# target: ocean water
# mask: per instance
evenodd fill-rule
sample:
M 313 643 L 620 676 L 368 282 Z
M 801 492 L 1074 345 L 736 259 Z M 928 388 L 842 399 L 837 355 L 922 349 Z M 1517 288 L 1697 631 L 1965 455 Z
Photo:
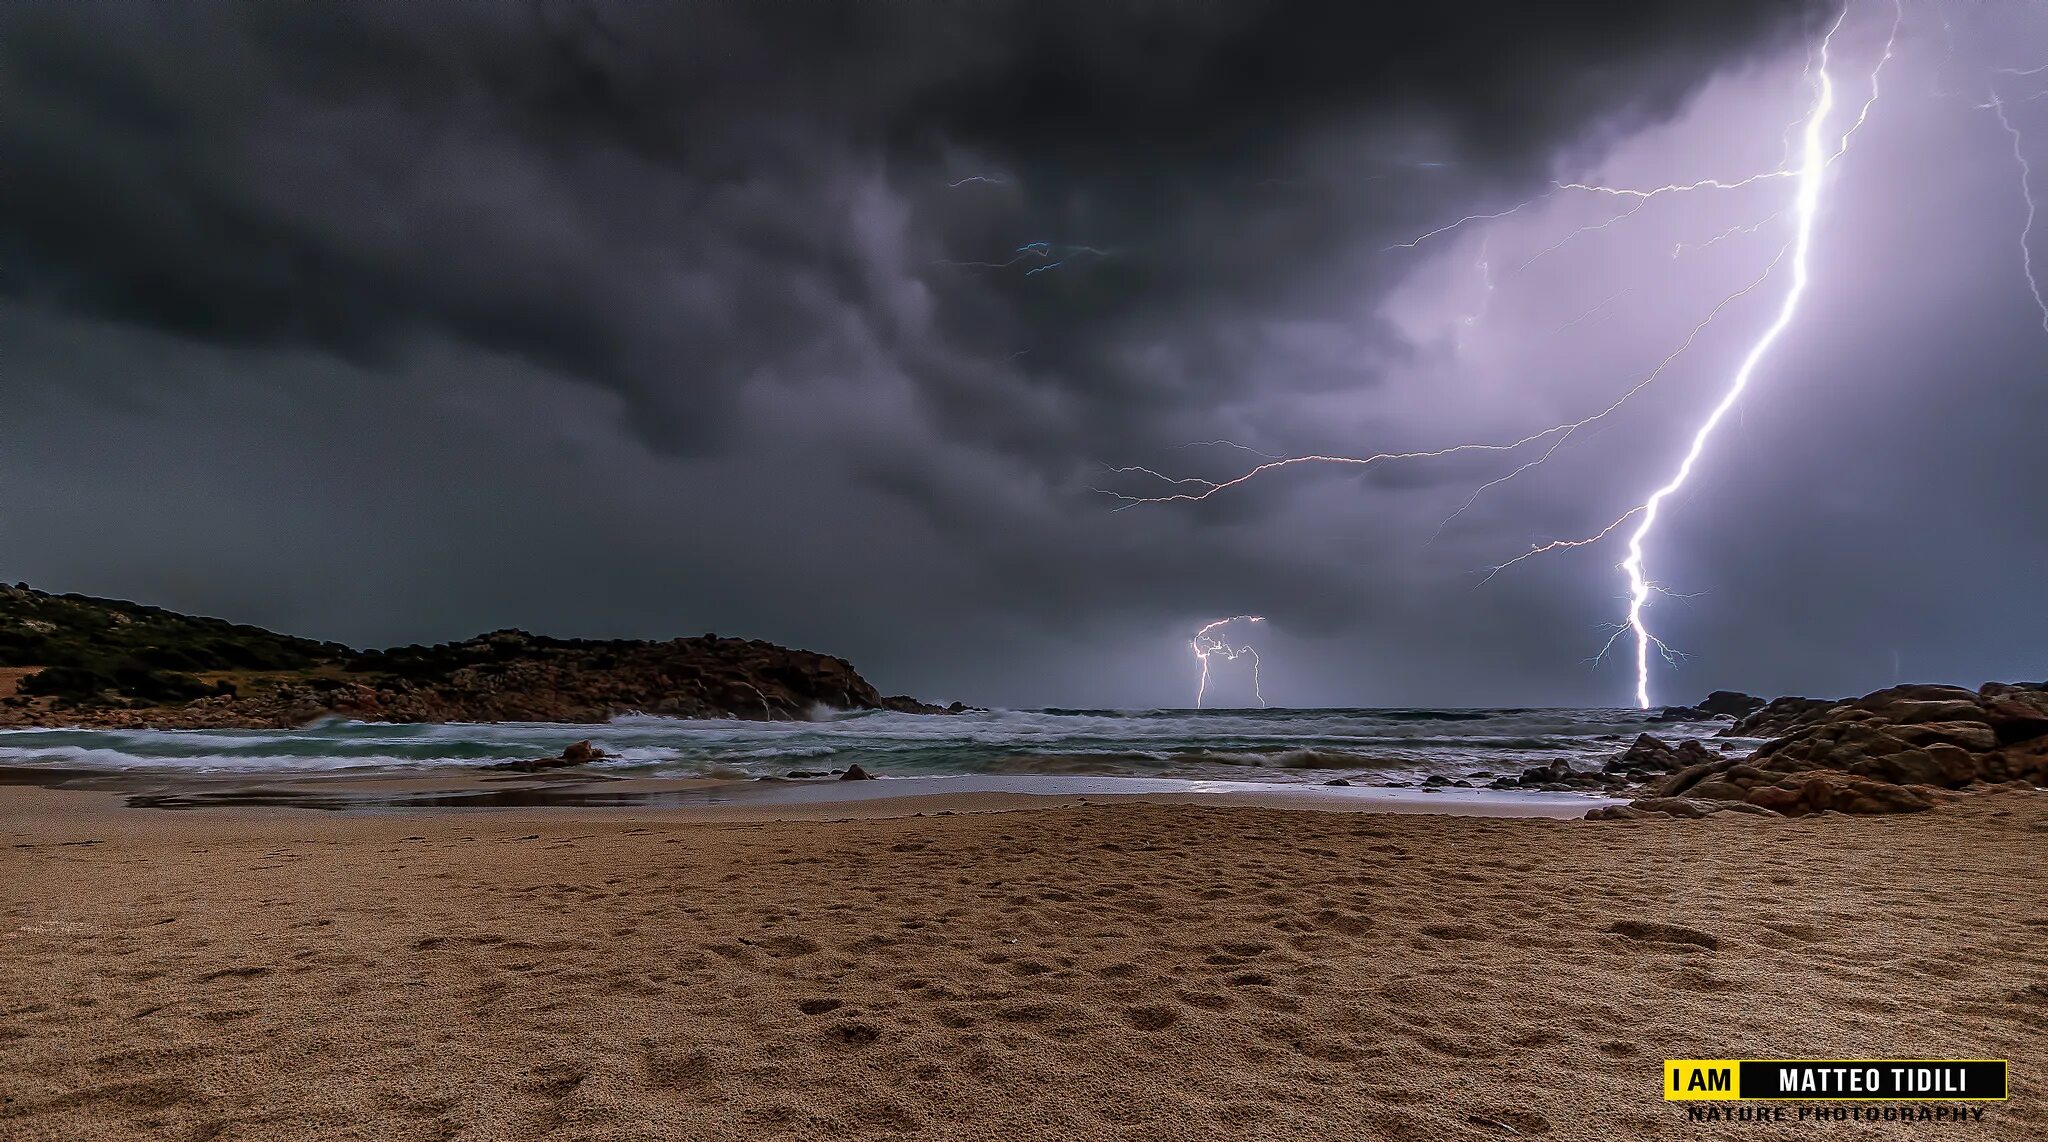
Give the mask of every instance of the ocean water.
M 138 774 L 292 775 L 434 770 L 553 755 L 584 738 L 611 755 L 595 768 L 618 775 L 742 779 L 837 770 L 856 763 L 882 776 L 1055 775 L 1310 783 L 1341 777 L 1383 781 L 1465 776 L 1478 770 L 1505 775 L 1562 758 L 1587 769 L 1612 758 L 1645 730 L 1668 740 L 1711 736 L 1726 722 L 1657 723 L 1635 710 L 1533 709 L 1268 709 L 1260 710 L 994 710 L 947 716 L 822 711 L 811 721 L 771 722 L 624 717 L 599 726 L 537 723 L 407 724 L 332 722 L 296 730 L 115 730 L 47 729 L 0 731 L 0 766 Z

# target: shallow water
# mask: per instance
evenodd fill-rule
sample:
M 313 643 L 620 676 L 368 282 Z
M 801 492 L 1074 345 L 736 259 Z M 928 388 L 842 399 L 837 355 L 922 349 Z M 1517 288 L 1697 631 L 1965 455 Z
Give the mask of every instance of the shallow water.
M 0 765 L 93 773 L 263 775 L 429 771 L 553 755 L 571 742 L 587 739 L 611 756 L 592 768 L 619 776 L 743 778 L 826 772 L 855 764 L 887 776 L 1076 775 L 1316 783 L 1338 777 L 1414 781 L 1433 775 L 1510 774 L 1563 757 L 1582 769 L 1604 763 L 1645 730 L 1670 740 L 1711 735 L 1726 724 L 1657 722 L 1634 710 L 1267 709 L 1110 711 L 1104 710 L 977 711 L 955 716 L 821 712 L 814 721 L 782 722 L 625 717 L 598 726 L 537 723 L 411 724 L 328 723 L 297 730 L 0 730 Z

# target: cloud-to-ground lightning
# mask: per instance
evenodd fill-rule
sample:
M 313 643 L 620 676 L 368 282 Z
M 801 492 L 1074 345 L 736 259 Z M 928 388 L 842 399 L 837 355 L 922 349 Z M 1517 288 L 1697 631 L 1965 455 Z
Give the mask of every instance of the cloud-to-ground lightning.
M 1612 414 L 1654 382 L 1729 305 L 1759 289 L 1789 262 L 1790 280 L 1769 322 L 1757 333 L 1663 484 L 1591 536 L 1543 542 L 1491 569 L 1487 578 L 1536 555 L 1594 545 L 1622 533 L 1627 535 L 1627 554 L 1618 566 L 1628 581 L 1627 621 L 1617 625 L 1611 644 L 1627 633 L 1635 636 L 1635 702 L 1649 706 L 1649 656 L 1652 648 L 1675 662 L 1675 654 L 1649 628 L 1644 613 L 1655 595 L 1669 593 L 1648 575 L 1646 548 L 1668 500 L 1688 483 L 1712 435 L 1748 388 L 1768 354 L 1793 323 L 1811 281 L 1815 227 L 1827 174 L 1868 120 L 1879 98 L 1882 73 L 1895 52 L 1903 17 L 1903 0 L 1895 0 L 1890 35 L 1868 75 L 1868 93 L 1844 128 L 1829 132 L 1837 107 L 1837 85 L 1830 67 L 1835 38 L 1849 16 L 1846 6 L 1828 28 L 1808 61 L 1806 81 L 1813 96 L 1803 115 L 1785 128 L 1787 157 L 1778 167 L 1737 178 L 1693 180 L 1643 188 L 1613 187 L 1590 182 L 1553 182 L 1540 194 L 1505 210 L 1472 214 L 1386 249 L 1405 250 L 1464 227 L 1507 217 L 1566 193 L 1596 194 L 1629 200 L 1630 207 L 1601 222 L 1576 228 L 1523 263 L 1524 267 L 1579 235 L 1626 221 L 1654 199 L 1697 193 L 1734 191 L 1784 179 L 1793 182 L 1791 202 L 1689 247 L 1683 242 L 1672 248 L 1672 256 L 1739 234 L 1755 232 L 1788 216 L 1792 233 L 1768 266 L 1738 290 L 1722 298 L 1657 367 L 1603 407 L 1589 415 L 1496 443 L 1465 442 L 1429 449 L 1356 456 L 1321 454 L 1278 456 L 1261 453 L 1262 462 L 1235 477 L 1223 479 L 1172 477 L 1146 467 L 1117 468 L 1115 472 L 1164 481 L 1169 487 L 1151 496 L 1108 492 L 1122 501 L 1119 510 L 1143 504 L 1204 500 L 1282 468 L 1309 463 L 1365 466 L 1481 452 L 1513 452 L 1541 441 L 1545 448 L 1501 477 L 1481 485 L 1446 522 L 1468 509 L 1479 495 L 1543 464 L 1580 430 Z M 1605 306 L 1617 293 L 1565 328 Z M 2041 306 L 2048 328 L 2048 305 Z
M 1190 644 L 1200 664 L 1196 709 L 1204 708 L 1211 658 L 1219 655 L 1227 662 L 1246 655 L 1251 659 L 1253 692 L 1262 708 L 1267 705 L 1261 686 L 1259 657 L 1256 650 L 1248 644 L 1233 644 L 1216 632 L 1235 623 L 1261 623 L 1265 621 L 1262 615 L 1239 615 L 1208 622 L 1196 632 Z
M 1652 493 L 1644 503 L 1637 525 L 1628 542 L 1628 554 L 1621 565 L 1630 585 L 1628 624 L 1635 636 L 1636 697 L 1639 707 L 1649 708 L 1648 665 L 1649 647 L 1659 644 L 1645 624 L 1642 613 L 1653 591 L 1645 569 L 1644 544 L 1656 524 L 1663 502 L 1685 485 L 1711 434 L 1746 389 L 1757 367 L 1793 320 L 1810 279 L 1810 256 L 1815 222 L 1829 159 L 1822 142 L 1822 131 L 1834 102 L 1834 86 L 1828 70 L 1828 54 L 1834 30 L 1822 41 L 1815 76 L 1817 90 L 1814 105 L 1803 132 L 1802 160 L 1793 207 L 1795 232 L 1790 256 L 1792 279 L 1777 314 L 1745 355 L 1723 396 L 1696 431 L 1688 449 L 1670 480 Z

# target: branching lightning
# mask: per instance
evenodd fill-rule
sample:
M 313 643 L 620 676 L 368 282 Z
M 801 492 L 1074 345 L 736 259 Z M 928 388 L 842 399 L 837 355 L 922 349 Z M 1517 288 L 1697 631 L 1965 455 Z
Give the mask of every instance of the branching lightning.
M 2031 234 L 2036 214 L 2036 203 L 2031 190 L 2031 169 L 2024 152 L 2022 135 L 2008 117 L 2003 103 L 1994 90 L 1984 106 L 1993 112 L 2001 126 L 2011 138 L 2013 155 L 2020 169 L 2020 189 L 2026 204 L 2026 214 L 2019 241 L 2023 272 L 2034 301 L 2041 314 L 2043 331 L 2048 333 L 2048 306 L 2032 265 L 2030 248 Z M 2024 75 L 2047 69 L 2048 65 L 2014 73 Z
M 1024 276 L 1029 277 L 1057 268 L 1081 257 L 1106 258 L 1111 256 L 1109 251 L 1088 245 L 1060 245 L 1041 240 L 1026 243 L 1015 248 L 1007 259 L 1000 261 L 972 260 L 967 261 L 941 260 L 935 264 L 948 266 L 1005 269 L 1025 264 Z
M 1840 18 L 1821 44 L 1815 82 L 1818 88 L 1814 106 L 1803 133 L 1803 159 L 1794 204 L 1795 233 L 1791 254 L 1792 281 L 1776 316 L 1744 357 L 1722 398 L 1699 427 L 1673 477 L 1645 500 L 1638 523 L 1628 542 L 1628 554 L 1621 565 L 1630 585 L 1628 624 L 1636 638 L 1636 697 L 1639 707 L 1649 708 L 1648 659 L 1650 645 L 1659 644 L 1642 619 L 1652 591 L 1644 566 L 1644 543 L 1656 524 L 1663 501 L 1685 485 L 1711 434 L 1747 387 L 1757 367 L 1793 320 L 1810 279 L 1809 256 L 1824 176 L 1831 160 L 1822 144 L 1822 130 L 1834 101 L 1833 83 L 1828 70 L 1828 54 L 1834 31 L 1840 27 Z
M 1512 216 L 1566 193 L 1594 194 L 1628 200 L 1629 206 L 1602 221 L 1578 227 L 1519 264 L 1518 271 L 1582 234 L 1623 223 L 1656 199 L 1693 193 L 1728 192 L 1789 179 L 1794 185 L 1790 203 L 1691 246 L 1681 242 L 1671 250 L 1672 257 L 1790 218 L 1791 235 L 1770 263 L 1750 281 L 1721 300 L 1654 369 L 1605 406 L 1586 416 L 1500 442 L 1463 442 L 1430 449 L 1356 456 L 1321 454 L 1281 456 L 1260 452 L 1261 462 L 1232 478 L 1173 477 L 1139 465 L 1110 471 L 1160 481 L 1166 489 L 1146 496 L 1106 489 L 1122 510 L 1139 505 L 1204 500 L 1281 469 L 1302 464 L 1369 466 L 1474 453 L 1510 453 L 1541 442 L 1544 449 L 1500 477 L 1481 485 L 1444 521 L 1446 525 L 1471 507 L 1479 496 L 1542 465 L 1582 429 L 1609 416 L 1653 384 L 1730 305 L 1756 291 L 1787 265 L 1791 277 L 1768 324 L 1754 337 L 1713 406 L 1698 423 L 1667 481 L 1591 536 L 1545 542 L 1490 569 L 1486 579 L 1535 556 L 1594 545 L 1625 534 L 1626 555 L 1619 565 L 1628 585 L 1626 621 L 1616 625 L 1607 647 L 1626 635 L 1634 636 L 1635 701 L 1648 708 L 1650 651 L 1674 663 L 1679 656 L 1650 630 L 1644 615 L 1654 596 L 1670 593 L 1651 579 L 1646 569 L 1646 549 L 1668 499 L 1687 485 L 1711 437 L 1751 384 L 1761 364 L 1795 320 L 1811 280 L 1814 233 L 1827 174 L 1869 118 L 1878 99 L 1882 72 L 1894 54 L 1903 17 L 1903 0 L 1894 0 L 1894 20 L 1882 55 L 1869 70 L 1868 96 L 1838 135 L 1827 130 L 1837 105 L 1837 87 L 1830 68 L 1834 40 L 1849 15 L 1846 7 L 1820 39 L 1806 72 L 1813 96 L 1804 116 L 1787 127 L 1787 159 L 1776 168 L 1736 178 L 1706 179 L 1641 188 L 1608 186 L 1589 182 L 1554 182 L 1540 194 L 1505 210 L 1472 214 L 1385 249 L 1407 250 L 1460 229 Z M 1206 688 L 1208 656 L 1229 648 L 1211 632 L 1231 619 L 1204 627 L 1194 643 Z M 1580 323 L 1620 296 L 1618 292 L 1562 328 Z M 2018 156 L 2017 135 L 1994 100 L 1993 109 L 2014 136 Z M 2048 329 L 2048 305 L 2034 289 Z M 1482 243 L 1481 266 L 1493 287 Z M 2029 197 L 2028 234 L 2034 215 Z
M 1240 622 L 1261 623 L 1265 621 L 1263 616 L 1239 615 L 1211 621 L 1196 632 L 1190 644 L 1200 665 L 1196 709 L 1203 708 L 1211 658 L 1219 655 L 1229 662 L 1246 655 L 1251 659 L 1253 692 L 1262 708 L 1267 705 L 1261 688 L 1259 655 L 1251 645 L 1234 645 L 1217 633 L 1218 629 Z

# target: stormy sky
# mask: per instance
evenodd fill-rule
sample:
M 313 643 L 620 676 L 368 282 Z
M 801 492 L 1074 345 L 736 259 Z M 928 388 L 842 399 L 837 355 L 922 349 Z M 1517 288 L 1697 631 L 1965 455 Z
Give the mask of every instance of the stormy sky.
M 1253 612 L 1267 698 L 1285 705 L 1625 705 L 1634 687 L 1626 656 L 1594 664 L 1625 594 L 1613 542 L 1486 571 L 1543 541 L 1593 533 L 1662 482 L 1788 289 L 1791 180 L 1642 200 L 1549 188 L 1558 181 L 1646 187 L 1777 169 L 1812 102 L 1813 49 L 1839 10 L 1779 2 L 1367 6 L 1241 1 L 514 3 L 4 5 L 0 17 L 0 578 L 144 601 L 362 645 L 439 641 L 508 625 L 583 637 L 739 633 L 846 655 L 885 691 L 1008 706 L 1186 706 L 1195 694 L 1189 635 L 1210 618 Z M 1686 659 L 1652 679 L 1659 700 L 1691 701 L 1711 688 L 1841 695 L 1894 682 L 2048 676 L 2048 327 L 2022 273 L 2022 168 L 1987 99 L 1997 93 L 2048 196 L 2047 71 L 2048 19 L 2034 6 L 1910 4 L 1867 121 L 1827 172 L 1804 302 L 1648 543 L 1656 631 Z M 1507 484 L 1472 494 L 1544 448 L 1368 466 L 1300 465 L 1195 503 L 1119 505 L 1165 487 L 1125 464 L 1221 481 L 1275 453 L 1373 454 L 1505 441 L 1600 410 L 1657 368 L 1722 301 L 1755 280 L 1640 394 Z M 1855 0 L 1832 46 L 1837 138 L 1866 98 L 1894 16 L 1886 0 Z M 1217 666 L 1212 700 L 1251 699 L 1236 663 Z M 1529 205 L 1407 246 L 1438 226 Z M 2048 219 L 2031 245 L 2048 278 Z

